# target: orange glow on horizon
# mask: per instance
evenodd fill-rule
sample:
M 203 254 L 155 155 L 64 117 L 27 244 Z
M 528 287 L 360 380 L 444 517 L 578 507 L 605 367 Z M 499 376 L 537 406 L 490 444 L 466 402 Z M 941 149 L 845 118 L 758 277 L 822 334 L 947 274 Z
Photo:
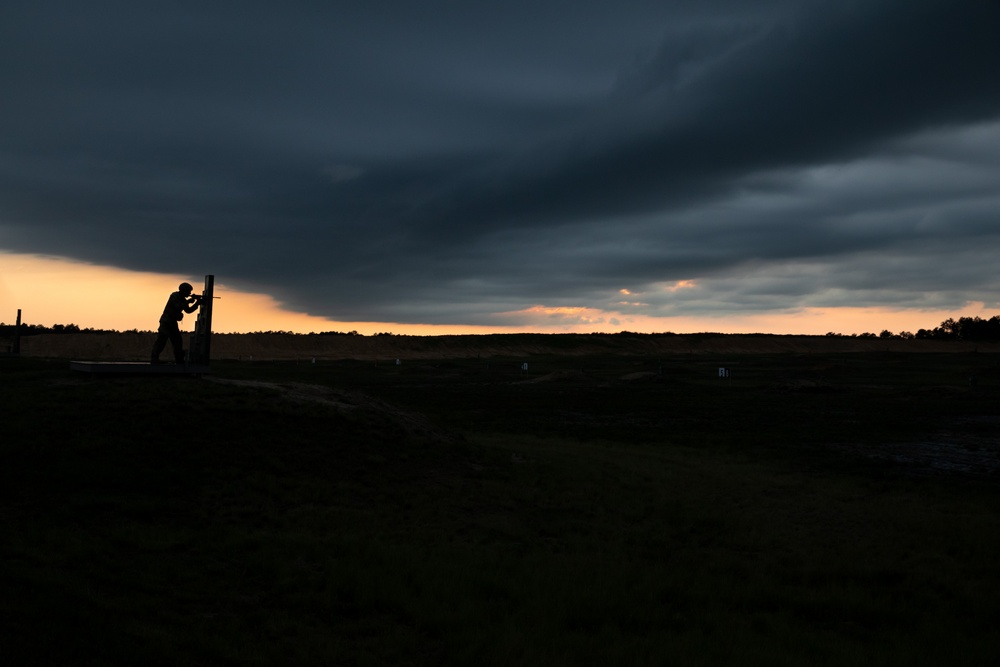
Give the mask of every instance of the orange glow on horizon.
M 183 281 L 190 282 L 200 293 L 204 276 L 176 276 L 125 270 L 76 262 L 59 258 L 0 252 L 0 304 L 0 321 L 14 321 L 17 309 L 21 308 L 23 322 L 48 326 L 55 324 L 75 324 L 83 328 L 126 330 L 155 330 L 160 314 L 168 296 Z M 215 285 L 216 302 L 213 314 L 213 330 L 220 333 L 231 333 L 276 330 L 301 332 L 341 330 L 363 332 L 370 327 L 373 333 L 381 330 L 376 323 L 343 323 L 285 310 L 270 296 L 231 289 L 218 279 Z M 183 328 L 192 329 L 196 314 L 185 316 Z
M 284 309 L 275 299 L 265 294 L 245 292 L 227 287 L 223 277 L 217 277 L 216 294 L 222 298 L 214 306 L 213 329 L 220 333 L 241 333 L 257 331 L 289 331 L 300 333 L 327 331 L 355 331 L 367 335 L 384 332 L 406 335 L 436 335 L 510 333 L 675 332 L 761 333 L 821 335 L 830 332 L 846 334 L 869 332 L 878 334 L 885 328 L 895 333 L 933 328 L 949 317 L 991 317 L 984 303 L 969 303 L 959 311 L 847 307 L 839 308 L 810 308 L 794 312 L 744 315 L 655 317 L 580 306 L 535 305 L 517 312 L 497 313 L 498 326 L 413 324 L 390 322 L 341 322 Z M 204 276 L 175 276 L 125 270 L 82 263 L 55 257 L 11 253 L 0 250 L 0 322 L 14 323 L 17 309 L 22 309 L 22 322 L 40 325 L 75 324 L 83 328 L 123 330 L 154 330 L 167 297 L 181 281 L 191 282 L 199 292 Z M 694 281 L 682 280 L 667 289 L 677 290 L 694 286 Z M 193 329 L 194 315 L 189 315 L 182 326 Z M 620 294 L 633 295 L 629 290 L 620 290 Z

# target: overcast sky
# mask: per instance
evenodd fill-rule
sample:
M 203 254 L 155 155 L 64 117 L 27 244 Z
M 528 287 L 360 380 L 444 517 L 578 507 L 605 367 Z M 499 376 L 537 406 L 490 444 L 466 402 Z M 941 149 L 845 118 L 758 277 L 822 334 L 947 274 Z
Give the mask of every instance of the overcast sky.
M 0 18 L 0 250 L 53 255 L 129 269 L 198 276 L 211 273 L 232 285 L 273 295 L 291 308 L 335 320 L 522 326 L 544 309 L 588 308 L 619 317 L 768 313 L 843 306 L 957 310 L 970 301 L 1000 306 L 996 290 L 1000 224 L 1000 3 L 995 0 L 677 0 L 426 0 L 67 2 L 4 3 Z

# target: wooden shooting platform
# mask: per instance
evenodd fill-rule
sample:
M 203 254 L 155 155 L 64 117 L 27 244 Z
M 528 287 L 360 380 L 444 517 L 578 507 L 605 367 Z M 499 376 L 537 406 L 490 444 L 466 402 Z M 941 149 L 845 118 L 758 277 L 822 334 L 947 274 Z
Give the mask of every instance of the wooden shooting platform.
M 202 299 L 193 332 L 190 337 L 188 348 L 188 358 L 185 364 L 166 363 L 99 361 L 70 361 L 70 369 L 76 371 L 104 375 L 180 375 L 199 376 L 211 372 L 210 365 L 212 322 L 212 312 L 214 300 L 214 275 L 206 275 Z

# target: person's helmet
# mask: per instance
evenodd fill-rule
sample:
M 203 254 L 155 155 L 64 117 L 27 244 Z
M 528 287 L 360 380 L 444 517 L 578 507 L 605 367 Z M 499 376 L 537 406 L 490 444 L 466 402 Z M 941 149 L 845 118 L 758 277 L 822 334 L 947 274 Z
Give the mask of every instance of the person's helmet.
M 187 294 L 191 293 L 194 289 L 192 285 L 186 282 L 180 284 L 178 289 L 182 293 Z

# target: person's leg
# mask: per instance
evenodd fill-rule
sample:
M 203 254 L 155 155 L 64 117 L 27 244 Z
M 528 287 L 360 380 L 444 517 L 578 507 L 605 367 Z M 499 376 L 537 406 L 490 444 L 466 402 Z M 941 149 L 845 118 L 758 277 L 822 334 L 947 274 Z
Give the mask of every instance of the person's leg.
M 170 338 L 169 331 L 165 330 L 165 326 L 161 325 L 158 330 L 158 334 L 153 346 L 151 354 L 151 363 L 159 363 L 159 356 L 165 348 L 167 343 Z
M 183 346 L 183 340 L 178 327 L 174 325 L 173 329 L 170 333 L 170 341 L 172 345 L 176 363 L 181 364 L 185 363 L 185 358 Z

